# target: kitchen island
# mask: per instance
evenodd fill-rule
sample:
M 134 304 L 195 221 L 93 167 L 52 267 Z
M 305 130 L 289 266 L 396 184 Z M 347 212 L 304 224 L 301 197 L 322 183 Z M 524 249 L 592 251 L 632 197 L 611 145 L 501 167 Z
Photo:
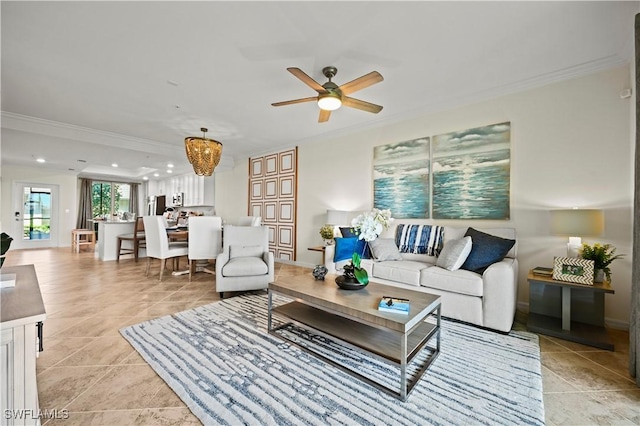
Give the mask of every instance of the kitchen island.
M 117 240 L 119 235 L 126 234 L 133 234 L 135 227 L 135 218 L 134 220 L 126 221 L 119 220 L 115 221 L 96 221 L 98 224 L 98 255 L 100 260 L 107 261 L 117 260 Z M 138 256 L 146 257 L 146 252 L 144 248 L 141 248 Z M 123 241 L 123 248 L 127 244 L 132 244 L 128 241 Z

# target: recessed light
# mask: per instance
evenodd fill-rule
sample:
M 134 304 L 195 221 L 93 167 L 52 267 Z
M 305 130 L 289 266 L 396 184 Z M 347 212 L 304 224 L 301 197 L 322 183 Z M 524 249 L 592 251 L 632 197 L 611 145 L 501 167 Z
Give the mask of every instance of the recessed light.
M 44 163 L 47 161 L 43 158 L 38 158 L 35 160 L 39 163 Z
M 169 173 L 173 173 L 174 172 L 170 169 L 166 169 L 168 170 L 165 172 Z
M 172 168 L 174 167 L 174 165 L 170 163 L 167 165 L 167 167 Z
M 153 177 L 154 176 L 155 177 L 159 177 L 159 174 L 158 173 L 154 173 Z
M 112 167 L 116 167 L 117 169 L 118 165 L 117 163 L 112 163 L 111 165 Z
M 149 179 L 146 175 L 145 177 L 144 175 L 143 180 L 148 180 Z

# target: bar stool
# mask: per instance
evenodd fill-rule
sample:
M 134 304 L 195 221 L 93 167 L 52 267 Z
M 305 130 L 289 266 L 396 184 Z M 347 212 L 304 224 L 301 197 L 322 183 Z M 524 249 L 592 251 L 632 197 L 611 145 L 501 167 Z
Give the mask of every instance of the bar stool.
M 72 237 L 72 251 L 79 253 L 82 246 L 90 246 L 93 251 L 95 248 L 95 233 L 93 230 L 85 229 L 74 229 L 71 231 Z

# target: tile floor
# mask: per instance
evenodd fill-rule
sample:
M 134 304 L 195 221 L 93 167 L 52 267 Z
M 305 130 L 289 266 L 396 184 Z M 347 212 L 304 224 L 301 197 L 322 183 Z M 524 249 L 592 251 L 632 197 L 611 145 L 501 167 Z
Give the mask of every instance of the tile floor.
M 199 421 L 173 392 L 119 334 L 119 328 L 149 319 L 195 307 L 219 300 L 212 275 L 197 273 L 190 284 L 186 275 L 176 277 L 166 274 L 162 283 L 157 282 L 158 270 L 152 267 L 149 278 L 144 275 L 145 261 L 99 262 L 91 252 L 73 253 L 68 249 L 45 249 L 41 250 L 13 250 L 9 252 L 5 265 L 35 264 L 47 313 L 44 329 L 44 349 L 37 361 L 40 408 L 50 410 L 67 410 L 68 418 L 43 419 L 45 425 L 199 425 Z M 547 425 L 594 425 L 599 424 L 640 425 L 640 390 L 627 373 L 628 332 L 609 330 L 615 342 L 616 352 L 610 352 L 540 335 L 546 420 Z M 277 263 L 277 276 L 309 273 L 309 269 Z

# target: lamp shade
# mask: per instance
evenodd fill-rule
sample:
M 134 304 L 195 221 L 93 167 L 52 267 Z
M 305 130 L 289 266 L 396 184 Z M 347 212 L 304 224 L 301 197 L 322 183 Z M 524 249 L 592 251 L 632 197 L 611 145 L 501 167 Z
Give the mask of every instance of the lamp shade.
M 327 210 L 327 224 L 332 225 L 347 225 L 348 211 L 334 210 Z
M 592 209 L 569 209 L 565 210 L 551 210 L 551 234 L 563 236 L 590 237 L 601 236 L 604 228 L 604 219 L 602 210 Z

